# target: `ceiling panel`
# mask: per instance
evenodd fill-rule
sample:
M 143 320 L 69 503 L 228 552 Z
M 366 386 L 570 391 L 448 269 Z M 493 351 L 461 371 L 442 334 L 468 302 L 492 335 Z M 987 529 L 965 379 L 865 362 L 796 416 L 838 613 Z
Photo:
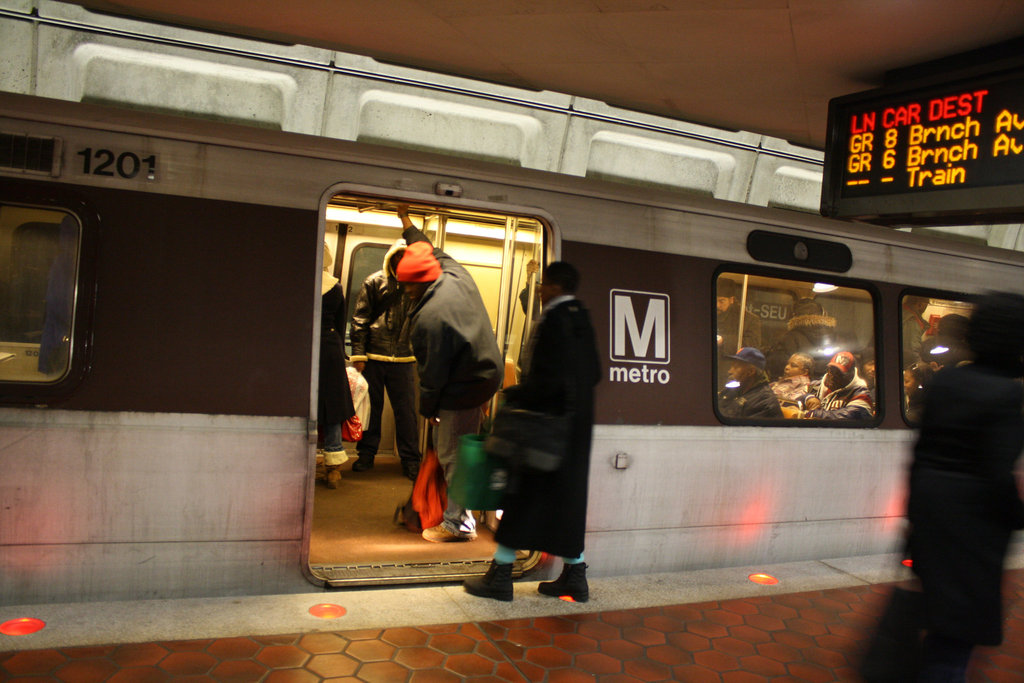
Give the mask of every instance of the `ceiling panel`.
M 1024 2 L 1017 0 L 653 0 L 392 0 L 383 3 L 360 0 L 216 0 L 82 0 L 84 7 L 142 18 L 360 54 L 403 65 L 541 90 L 551 90 L 600 100 L 616 106 L 724 128 L 757 132 L 818 149 L 824 147 L 828 98 L 879 86 L 886 71 L 986 46 L 1024 35 Z

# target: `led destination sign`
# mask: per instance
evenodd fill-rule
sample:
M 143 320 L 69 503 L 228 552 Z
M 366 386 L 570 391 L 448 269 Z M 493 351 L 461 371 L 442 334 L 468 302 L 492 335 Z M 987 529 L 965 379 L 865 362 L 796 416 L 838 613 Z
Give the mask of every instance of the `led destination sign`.
M 1015 72 L 915 90 L 879 90 L 833 99 L 830 104 L 822 204 L 823 215 L 857 218 L 885 224 L 948 224 L 996 221 L 997 217 L 1018 218 L 1024 214 L 1024 72 Z

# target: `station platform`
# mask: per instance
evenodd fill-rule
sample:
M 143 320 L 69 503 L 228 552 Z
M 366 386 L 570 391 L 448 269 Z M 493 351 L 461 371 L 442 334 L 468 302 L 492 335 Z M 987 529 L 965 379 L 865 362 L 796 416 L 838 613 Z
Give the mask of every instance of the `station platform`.
M 0 680 L 12 683 L 42 682 L 257 681 L 269 683 L 295 683 L 325 680 L 379 682 L 512 681 L 553 683 L 670 681 L 731 683 L 859 681 L 855 668 L 894 583 L 910 576 L 895 554 L 819 561 L 591 579 L 591 601 L 577 605 L 537 594 L 535 581 L 518 581 L 512 603 L 475 598 L 456 585 L 357 590 L 333 590 L 270 596 L 16 606 L 0 606 L 0 624 L 19 618 L 37 618 L 47 626 L 29 635 L 0 635 Z M 969 681 L 1024 682 L 1024 552 L 1011 556 L 1006 577 L 1005 641 L 1001 647 L 977 650 Z M 751 582 L 752 574 L 768 574 L 779 581 L 772 586 Z M 335 605 L 323 618 L 312 615 L 320 605 Z

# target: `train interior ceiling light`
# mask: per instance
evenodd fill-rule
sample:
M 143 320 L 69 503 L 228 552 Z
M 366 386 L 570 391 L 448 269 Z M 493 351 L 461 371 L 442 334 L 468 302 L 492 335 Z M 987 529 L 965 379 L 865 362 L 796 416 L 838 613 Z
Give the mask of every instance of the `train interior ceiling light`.
M 894 226 L 927 226 L 1018 221 L 1024 218 L 1024 38 L 963 56 L 960 66 L 950 59 L 903 70 L 886 87 L 836 98 L 830 101 L 821 208 L 822 215 Z
M 402 223 L 393 209 L 387 207 L 375 208 L 332 205 L 327 206 L 325 217 L 327 221 L 343 224 L 361 224 L 402 230 Z M 458 218 L 446 213 L 445 231 L 447 234 L 501 241 L 505 238 L 505 223 L 497 224 L 494 220 L 473 216 Z M 536 237 L 533 232 L 516 231 L 515 242 L 536 243 Z M 423 222 L 421 217 L 411 212 L 410 219 L 421 228 Z M 432 210 L 426 215 L 435 215 Z

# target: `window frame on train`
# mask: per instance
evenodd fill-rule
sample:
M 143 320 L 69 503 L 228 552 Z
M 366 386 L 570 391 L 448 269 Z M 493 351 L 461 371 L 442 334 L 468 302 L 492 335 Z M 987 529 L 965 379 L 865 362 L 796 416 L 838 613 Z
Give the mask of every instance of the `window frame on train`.
M 721 265 L 713 273 L 710 283 L 711 287 L 710 310 L 712 335 L 709 342 L 712 365 L 711 379 L 712 383 L 711 403 L 717 419 L 723 424 L 733 426 L 762 426 L 804 428 L 829 427 L 858 428 L 875 428 L 881 424 L 885 416 L 880 373 L 873 392 L 873 414 L 870 419 L 798 419 L 803 405 L 786 406 L 783 417 L 737 417 L 725 414 L 722 409 L 724 385 L 728 379 L 728 355 L 749 355 L 736 353 L 728 354 L 719 351 L 721 343 L 728 343 L 727 339 L 718 340 L 719 313 L 718 309 L 719 281 L 725 275 L 763 280 L 778 280 L 782 284 L 805 284 L 810 292 L 817 283 L 836 286 L 835 292 L 821 292 L 814 295 L 824 297 L 853 290 L 864 293 L 871 304 L 870 318 L 872 329 L 866 338 L 870 341 L 855 353 L 858 375 L 863 377 L 861 368 L 863 351 L 870 350 L 872 357 L 877 358 L 882 342 L 881 293 L 872 283 L 848 277 L 839 277 L 834 274 L 816 274 L 744 264 L 731 263 Z M 827 365 L 832 356 L 844 349 L 835 347 L 828 356 L 814 359 L 816 366 L 821 365 L 821 373 L 812 372 L 811 382 L 823 380 Z M 758 349 L 767 362 L 770 348 Z M 773 341 L 772 345 L 786 332 L 784 327 Z M 797 299 L 793 298 L 789 303 L 790 312 Z M 760 362 L 755 353 L 751 357 L 756 363 Z M 735 305 L 741 305 L 739 298 Z
M 50 242 L 45 288 L 50 305 L 59 302 L 64 310 L 62 315 L 48 315 L 45 310 L 48 301 L 39 302 L 42 319 L 38 330 L 24 331 L 23 337 L 32 336 L 32 342 L 18 343 L 14 358 L 7 357 L 5 363 L 18 363 L 17 356 L 24 355 L 21 365 L 35 363 L 35 370 L 17 374 L 6 374 L 0 364 L 0 403 L 46 405 L 67 398 L 86 376 L 91 352 L 91 323 L 95 292 L 95 265 L 93 260 L 98 222 L 98 216 L 77 193 L 30 180 L 10 179 L 0 191 L 0 208 L 30 216 L 35 212 L 40 217 L 60 218 L 59 222 L 47 221 L 54 233 Z M 12 251 L 8 258 L 11 267 L 3 283 L 9 287 L 18 275 L 25 275 L 19 268 L 31 265 L 16 258 Z M 13 251 L 13 232 L 29 223 L 11 224 L 9 235 L 0 238 Z M 40 370 L 41 364 L 50 363 L 46 359 L 55 360 L 49 371 Z M 13 332 L 9 329 L 2 333 L 6 336 Z M 7 226 L 0 225 L 0 230 L 7 230 Z M 8 291 L 8 299 L 15 293 Z M 43 284 L 37 283 L 37 291 Z
M 971 355 L 964 338 L 967 323 L 977 297 L 963 293 L 917 288 L 906 288 L 898 295 L 899 329 L 900 413 L 905 423 L 912 428 L 918 426 L 918 421 L 913 412 L 908 393 L 910 383 L 919 391 L 927 388 L 928 379 L 945 364 L 970 361 Z M 926 305 L 919 315 L 925 318 L 926 327 L 922 328 L 922 347 L 916 358 L 908 358 L 908 322 L 917 322 L 907 316 L 913 311 L 907 308 L 908 300 L 923 300 Z M 940 330 L 939 325 L 942 319 L 954 312 L 964 320 L 948 325 L 949 330 Z M 946 352 L 935 353 L 937 346 L 948 343 Z M 952 360 L 945 363 L 939 363 L 943 356 Z M 917 365 L 926 365 L 920 372 Z M 943 310 L 947 313 L 939 315 Z

